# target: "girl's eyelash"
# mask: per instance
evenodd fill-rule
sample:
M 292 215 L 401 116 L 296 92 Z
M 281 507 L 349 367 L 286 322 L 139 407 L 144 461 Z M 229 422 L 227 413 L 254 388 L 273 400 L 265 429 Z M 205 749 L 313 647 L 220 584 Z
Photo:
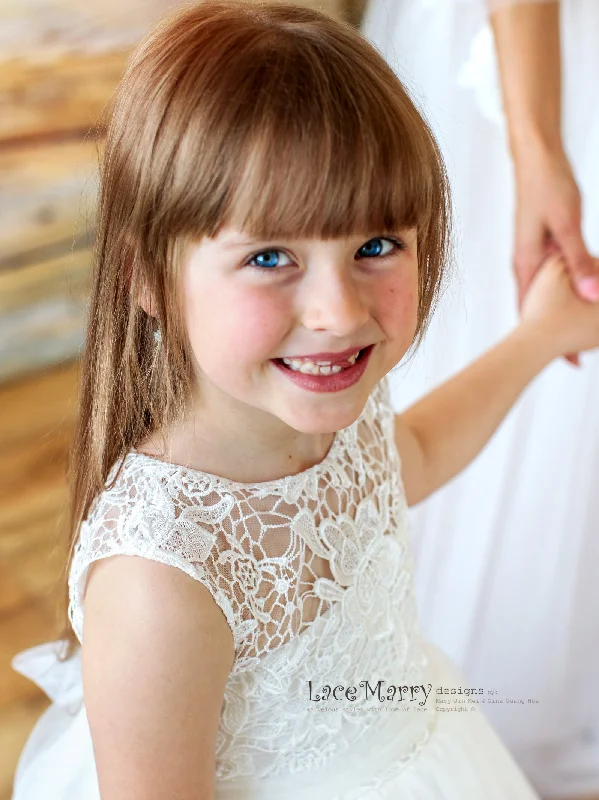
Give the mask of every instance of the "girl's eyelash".
M 354 257 L 356 261 L 383 261 L 383 262 L 397 254 L 398 251 L 402 251 L 407 249 L 407 245 L 399 239 L 389 236 L 375 236 L 370 239 L 359 248 Z M 360 256 L 358 255 L 359 251 L 368 244 L 374 241 L 389 242 L 394 246 L 389 252 L 378 255 L 366 255 Z
M 259 272 L 264 273 L 277 272 L 289 265 L 270 267 L 259 266 L 251 263 L 256 257 L 269 253 L 284 253 L 290 258 L 283 248 L 270 248 L 259 251 L 250 256 L 245 263 L 244 266 L 250 267 Z M 377 237 L 373 237 L 363 244 L 366 244 L 375 239 L 379 239 L 383 241 L 388 241 L 392 243 L 395 249 L 386 254 L 379 256 L 362 256 L 363 259 L 369 258 L 382 260 L 390 256 L 397 250 L 406 250 L 407 246 L 402 240 L 389 236 L 381 236 Z

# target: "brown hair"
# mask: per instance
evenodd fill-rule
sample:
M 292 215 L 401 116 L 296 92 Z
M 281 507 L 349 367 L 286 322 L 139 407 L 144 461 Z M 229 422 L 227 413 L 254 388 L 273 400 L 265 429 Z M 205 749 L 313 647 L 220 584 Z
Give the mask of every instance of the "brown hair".
M 69 570 L 80 524 L 104 486 L 111 466 L 153 433 L 182 414 L 193 387 L 192 357 L 177 292 L 177 268 L 186 242 L 217 233 L 223 225 L 232 224 L 259 238 L 311 236 L 329 238 L 357 232 L 390 232 L 406 225 L 417 227 L 419 271 L 418 343 L 438 295 L 449 249 L 449 193 L 443 162 L 432 134 L 399 81 L 379 53 L 349 25 L 317 11 L 280 2 L 263 4 L 210 0 L 179 11 L 155 27 L 134 51 L 117 91 L 102 162 L 94 271 L 82 372 L 79 415 L 70 464 L 71 488 Z M 139 306 L 139 297 L 147 290 L 163 336 L 157 357 L 153 339 L 154 318 Z M 69 641 L 67 658 L 76 641 L 65 612 L 63 636 Z

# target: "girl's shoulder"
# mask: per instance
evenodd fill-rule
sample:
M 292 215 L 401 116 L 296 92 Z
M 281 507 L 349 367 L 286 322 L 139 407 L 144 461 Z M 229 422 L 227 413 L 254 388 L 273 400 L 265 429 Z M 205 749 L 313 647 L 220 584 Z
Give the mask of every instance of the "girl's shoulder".
M 231 549 L 232 543 L 226 525 L 221 524 L 231 511 L 232 503 L 222 496 L 218 496 L 195 476 L 193 480 L 180 468 L 150 457 L 140 457 L 132 450 L 110 469 L 104 488 L 94 500 L 86 518 L 81 524 L 69 575 L 69 615 L 75 635 L 82 641 L 85 590 L 90 567 L 94 562 L 117 555 L 137 556 L 178 568 L 207 587 L 223 612 L 236 640 L 241 634 L 241 606 L 232 602 L 231 597 L 242 597 L 231 576 L 219 561 L 219 555 Z

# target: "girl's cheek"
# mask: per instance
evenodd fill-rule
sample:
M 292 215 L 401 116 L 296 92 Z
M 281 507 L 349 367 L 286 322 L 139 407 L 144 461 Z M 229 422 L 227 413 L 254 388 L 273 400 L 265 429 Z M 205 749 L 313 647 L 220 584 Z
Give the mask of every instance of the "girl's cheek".
M 291 326 L 291 311 L 280 293 L 255 293 L 249 292 L 237 306 L 236 313 L 231 316 L 230 321 L 231 334 L 238 344 L 240 352 L 246 353 L 249 358 L 254 360 L 274 357 L 280 355 L 281 345 Z
M 389 337 L 410 343 L 416 330 L 418 309 L 418 279 L 417 270 L 405 270 L 391 276 L 378 287 L 377 306 L 380 318 L 380 322 Z
M 257 362 L 280 355 L 281 343 L 290 329 L 290 315 L 282 296 L 260 291 L 253 291 L 246 288 L 240 293 L 221 292 L 219 300 L 204 305 L 203 324 L 196 326 L 194 348 L 199 356 L 226 367 L 247 365 L 252 367 Z

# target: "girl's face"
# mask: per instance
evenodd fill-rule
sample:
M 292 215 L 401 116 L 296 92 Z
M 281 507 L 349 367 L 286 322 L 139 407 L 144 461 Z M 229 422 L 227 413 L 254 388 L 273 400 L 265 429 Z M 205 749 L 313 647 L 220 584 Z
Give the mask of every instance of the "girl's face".
M 374 385 L 403 358 L 413 339 L 417 325 L 418 287 L 417 247 L 415 230 L 398 231 L 394 236 L 356 235 L 330 240 L 311 239 L 251 240 L 240 231 L 228 228 L 212 239 L 205 238 L 189 250 L 182 272 L 185 323 L 199 370 L 198 400 L 206 420 L 240 405 L 253 424 L 278 426 L 272 415 L 292 429 L 306 433 L 330 433 L 351 425 L 361 413 Z M 281 359 L 294 360 L 317 355 L 312 361 L 328 361 L 330 375 L 323 378 L 291 370 Z M 347 360 L 342 366 L 334 363 L 344 351 L 357 351 L 372 346 L 346 374 Z

